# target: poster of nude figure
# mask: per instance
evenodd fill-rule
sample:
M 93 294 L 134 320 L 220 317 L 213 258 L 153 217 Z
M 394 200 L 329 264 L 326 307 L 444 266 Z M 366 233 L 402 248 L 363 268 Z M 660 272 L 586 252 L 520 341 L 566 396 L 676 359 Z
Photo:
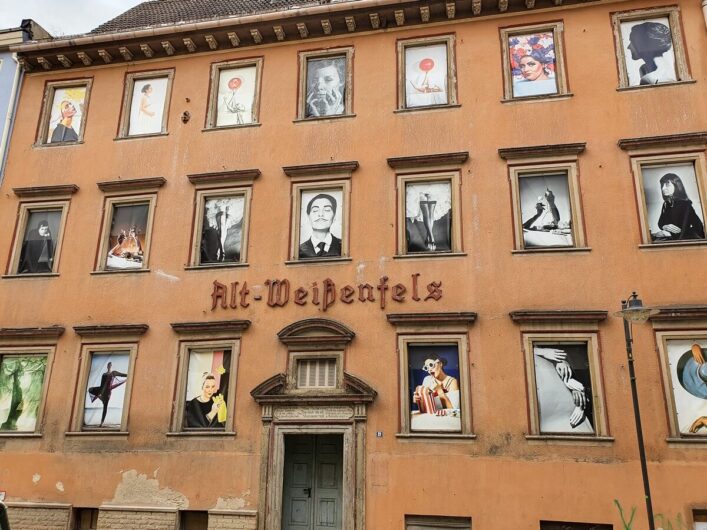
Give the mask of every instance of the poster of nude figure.
M 36 431 L 40 405 L 42 400 L 44 379 L 47 361 L 46 355 L 7 355 L 0 358 L 0 432 L 32 432 Z
M 452 250 L 452 201 L 451 182 L 447 181 L 439 182 L 425 182 L 407 183 L 405 193 L 405 217 L 406 249 L 407 253 L 432 252 L 448 252 Z
M 231 350 L 218 349 L 216 350 L 193 350 L 189 352 L 183 425 L 184 429 L 224 429 L 228 415 L 227 406 L 230 378 Z
M 670 384 L 674 402 L 678 428 L 681 434 L 694 434 L 707 436 L 707 339 L 679 339 L 667 341 L 667 351 L 670 376 Z
M 129 352 L 110 352 L 92 353 L 84 398 L 83 427 L 89 429 L 108 429 L 117 430 L 121 428 L 126 392 L 129 364 Z
M 447 43 L 442 43 L 423 46 L 410 46 L 405 48 L 405 107 L 409 108 L 438 105 L 444 105 L 449 103 L 447 89 L 448 66 L 447 61 Z

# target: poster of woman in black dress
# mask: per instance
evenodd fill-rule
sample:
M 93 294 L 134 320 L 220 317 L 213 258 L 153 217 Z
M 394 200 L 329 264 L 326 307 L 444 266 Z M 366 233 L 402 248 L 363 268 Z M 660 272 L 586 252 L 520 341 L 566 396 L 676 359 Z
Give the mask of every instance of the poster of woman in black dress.
M 227 402 L 230 375 L 229 371 L 231 355 L 230 350 L 190 351 L 186 387 L 186 398 L 184 410 L 184 429 L 224 429 L 228 415 Z
M 90 428 L 118 429 L 121 427 L 125 397 L 125 385 L 128 375 L 129 355 L 126 351 L 106 354 L 92 354 L 91 363 L 87 385 L 84 408 L 84 426 Z
M 29 213 L 21 248 L 17 274 L 49 273 L 53 271 L 54 258 L 56 250 L 56 238 L 59 232 L 62 210 L 34 210 Z

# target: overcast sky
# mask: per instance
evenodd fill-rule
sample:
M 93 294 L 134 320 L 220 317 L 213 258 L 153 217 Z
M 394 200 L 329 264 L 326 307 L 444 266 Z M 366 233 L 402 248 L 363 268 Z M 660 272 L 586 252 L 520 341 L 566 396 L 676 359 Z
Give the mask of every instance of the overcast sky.
M 145 0 L 0 0 L 0 29 L 18 27 L 23 19 L 33 19 L 37 22 L 54 36 L 85 33 Z

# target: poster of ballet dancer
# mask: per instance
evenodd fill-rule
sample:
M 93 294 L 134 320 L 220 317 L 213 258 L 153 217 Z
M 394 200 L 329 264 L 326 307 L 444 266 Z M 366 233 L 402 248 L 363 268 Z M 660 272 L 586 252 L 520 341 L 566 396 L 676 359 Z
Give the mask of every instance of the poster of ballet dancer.
M 410 409 L 410 431 L 429 431 L 462 432 L 462 422 L 459 351 L 457 344 L 437 344 L 431 345 L 409 344 L 407 354 Z
M 508 47 L 512 81 L 513 97 L 537 96 L 558 93 L 558 87 L 556 77 L 556 58 L 554 36 L 552 31 L 523 35 L 512 35 L 508 37 Z
M 299 240 L 298 259 L 306 259 L 342 256 L 342 221 L 345 216 L 343 200 L 343 190 L 339 188 L 330 189 L 310 189 L 302 190 L 300 195 Z
M 54 89 L 44 143 L 55 143 L 78 142 L 82 137 L 82 130 L 85 120 L 85 111 L 87 95 L 87 85 L 70 87 L 58 87 Z
M 445 105 L 449 103 L 447 82 L 448 76 L 448 61 L 447 52 L 448 48 L 446 43 L 439 43 L 430 45 L 405 47 L 405 106 L 409 108 L 440 105 Z
M 32 432 L 36 430 L 40 406 L 42 400 L 47 359 L 46 355 L 6 355 L 0 361 L 0 432 Z
M 89 429 L 120 429 L 122 424 L 123 410 L 125 405 L 126 387 L 129 365 L 129 352 L 118 352 L 92 353 L 84 398 L 83 427 Z
M 148 78 L 134 79 L 132 85 L 129 116 L 128 136 L 163 133 L 164 118 L 166 110 L 167 96 L 169 84 L 169 77 L 158 77 L 154 78 Z
M 573 247 L 574 243 L 572 228 L 572 210 L 567 173 L 523 175 L 519 177 L 520 210 L 524 248 Z
M 215 125 L 217 127 L 242 125 L 254 123 L 256 114 L 254 106 L 256 101 L 257 69 L 256 64 L 237 68 L 223 68 L 219 70 Z
M 221 429 L 225 427 L 228 415 L 227 406 L 230 376 L 231 350 L 200 350 L 190 351 L 188 363 L 183 425 L 185 429 Z
M 241 259 L 241 254 L 243 230 L 245 198 L 242 194 L 233 196 L 213 197 L 206 197 L 204 201 L 201 230 L 200 253 L 200 264 L 238 263 Z
M 698 339 L 676 339 L 667 341 L 667 352 L 670 377 L 670 386 L 672 391 L 679 434 L 700 435 L 707 437 L 707 338 Z
M 651 85 L 677 81 L 675 53 L 669 17 L 664 16 L 639 20 L 623 21 L 620 25 L 622 52 L 629 86 Z
M 146 203 L 118 205 L 113 206 L 110 230 L 108 237 L 108 250 L 105 263 L 106 269 L 113 270 L 137 269 L 144 268 L 145 248 L 148 217 L 150 205 Z
M 595 424 L 592 395 L 592 379 L 590 368 L 587 343 L 533 343 L 533 350 L 535 381 L 540 432 L 546 433 L 595 434 Z
M 407 253 L 434 252 L 448 252 L 452 250 L 451 243 L 452 217 L 452 193 L 450 181 L 420 182 L 406 184 L 405 195 L 405 212 L 406 245 Z

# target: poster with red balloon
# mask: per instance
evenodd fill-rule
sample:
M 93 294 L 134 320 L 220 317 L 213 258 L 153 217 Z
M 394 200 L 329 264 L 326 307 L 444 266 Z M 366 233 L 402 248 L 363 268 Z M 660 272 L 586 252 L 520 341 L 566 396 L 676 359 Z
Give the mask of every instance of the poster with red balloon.
M 221 69 L 219 74 L 216 115 L 216 126 L 225 126 L 244 125 L 254 123 L 254 106 L 256 91 L 256 80 L 257 68 L 254 64 L 244 67 Z
M 449 103 L 448 94 L 448 68 L 447 45 L 443 43 L 430 45 L 405 47 L 405 92 L 407 108 L 440 105 L 445 105 Z

